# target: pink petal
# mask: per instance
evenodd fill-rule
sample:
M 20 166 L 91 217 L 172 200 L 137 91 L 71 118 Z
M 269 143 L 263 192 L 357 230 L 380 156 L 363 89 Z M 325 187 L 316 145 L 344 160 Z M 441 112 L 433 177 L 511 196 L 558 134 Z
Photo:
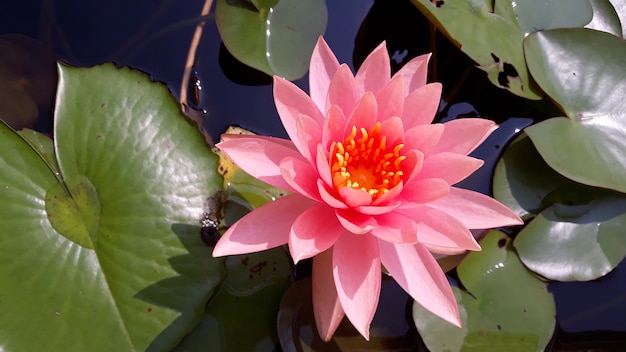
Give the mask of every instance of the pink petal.
M 340 65 L 336 57 L 325 41 L 323 37 L 320 36 L 314 49 L 311 58 L 309 72 L 309 87 L 311 99 L 318 107 L 320 111 L 325 112 L 325 104 L 329 86 L 332 78 L 335 74 Z
M 310 161 L 313 161 L 316 153 L 317 145 L 322 141 L 322 131 L 320 126 L 313 119 L 306 115 L 300 115 L 297 119 L 297 128 L 298 138 L 301 144 L 303 156 Z
M 370 92 L 366 92 L 361 98 L 349 117 L 348 121 L 345 125 L 344 135 L 339 141 L 343 142 L 344 138 L 351 133 L 351 128 L 356 127 L 358 132 L 362 127 L 369 131 L 375 125 L 378 108 L 375 96 Z
M 324 122 L 324 117 L 316 105 L 307 94 L 291 82 L 279 77 L 274 76 L 274 89 L 273 87 L 275 105 L 285 130 L 296 147 L 302 152 L 303 150 L 298 134 L 297 125 L 297 120 L 300 115 L 306 115 L 312 118 L 321 127 Z
M 326 115 L 326 119 L 323 126 L 322 135 L 322 145 L 327 149 L 329 149 L 332 142 L 343 142 L 344 136 L 344 132 L 346 124 L 346 118 L 341 108 L 336 105 L 332 105 L 329 109 Z
M 405 87 L 405 92 L 410 92 L 421 87 L 426 84 L 427 77 L 428 71 L 428 64 L 431 54 L 424 54 L 413 59 L 404 65 L 394 76 L 394 77 L 399 75 L 404 77 Z
M 472 234 L 465 225 L 453 216 L 427 206 L 397 210 L 414 220 L 418 223 L 418 230 L 417 235 L 419 242 L 425 245 L 430 246 L 445 248 L 458 251 L 471 250 L 480 250 L 481 248 L 476 241 Z
M 295 221 L 291 229 L 289 240 L 289 247 L 291 255 L 295 264 L 301 260 L 310 258 L 330 248 L 345 231 L 334 215 L 334 209 L 324 204 L 316 204 L 305 210 Z
M 328 186 L 332 186 L 332 174 L 329 162 L 329 158 L 328 153 L 321 144 L 317 146 L 316 164 L 317 170 L 321 178 Z
M 349 207 L 342 201 L 336 197 L 335 193 L 330 186 L 326 184 L 319 178 L 317 182 L 318 189 L 320 196 L 325 203 L 334 208 L 339 209 L 345 209 Z
M 425 308 L 441 318 L 457 326 L 461 327 L 461 322 L 458 307 L 452 290 L 440 266 L 427 249 L 422 244 L 391 244 L 379 240 L 380 255 L 382 263 L 399 285 L 416 301 Z
M 364 206 L 356 207 L 355 210 L 363 214 L 372 215 L 378 215 L 385 214 L 390 212 L 401 204 L 399 201 L 392 204 L 384 205 L 378 205 Z
M 303 195 L 313 200 L 320 202 L 321 200 L 317 186 L 318 175 L 315 169 L 308 162 L 292 157 L 286 157 L 280 162 L 281 173 L 284 179 L 290 186 L 290 188 Z
M 401 167 L 404 173 L 403 182 L 404 180 L 405 185 L 411 182 L 414 177 L 420 173 L 423 163 L 424 159 L 424 155 L 422 152 L 415 150 L 409 150 L 405 155 L 407 158 L 402 162 Z
M 373 201 L 372 205 L 375 206 L 381 206 L 395 199 L 402 191 L 404 186 L 404 182 L 401 180 L 399 183 L 377 199 Z
M 444 180 L 434 178 L 436 179 L 416 179 L 409 183 L 404 189 L 402 193 L 402 199 L 413 204 L 423 204 L 431 202 L 443 197 L 449 194 L 450 188 L 449 184 Z
M 367 192 L 363 190 L 359 189 L 355 189 L 351 187 L 346 186 L 339 189 L 339 193 L 343 202 L 350 207 L 357 207 L 365 205 L 368 205 L 372 203 L 372 199 L 371 195 Z
M 372 230 L 378 224 L 376 220 L 373 216 L 360 213 L 354 210 L 350 209 L 336 209 L 335 214 L 341 225 L 349 231 L 355 234 L 364 234 Z
M 388 54 L 385 42 L 382 42 L 369 54 L 360 67 L 356 75 L 356 83 L 360 90 L 361 94 L 368 92 L 376 93 L 381 89 L 389 82 L 391 75 L 389 54 Z
M 244 138 L 237 138 L 218 143 L 216 146 L 244 171 L 256 178 L 271 185 L 291 191 L 294 189 L 283 179 L 280 169 L 280 162 L 287 157 L 291 157 L 299 159 L 303 159 L 302 155 L 296 150 L 281 143 L 273 142 L 280 139 L 276 138 L 256 136 L 247 136 Z
M 359 332 L 369 341 L 369 328 L 378 304 L 381 285 L 381 274 L 377 240 L 371 236 L 362 236 L 350 234 L 345 234 L 339 239 L 333 248 L 333 273 L 338 296 L 345 314 Z
M 498 126 L 493 121 L 477 118 L 464 118 L 454 120 L 444 123 L 445 129 L 442 136 L 432 153 L 447 152 L 453 152 L 467 155 L 483 142 Z
M 314 315 L 317 329 L 322 339 L 327 342 L 331 339 L 341 321 L 345 315 L 340 303 L 334 281 L 332 255 L 332 247 L 314 257 L 312 267 L 312 300 L 314 311 Z
M 404 101 L 406 94 L 404 89 L 405 87 L 402 76 L 394 76 L 394 78 L 382 89 L 375 95 L 379 106 L 378 113 L 378 121 L 383 121 L 394 116 L 398 117 L 402 116 L 404 104 Z
M 342 64 L 337 71 L 330 84 L 326 101 L 326 107 L 329 107 L 333 105 L 338 105 L 346 115 L 351 113 L 355 106 L 359 98 L 358 89 L 356 85 L 355 79 L 348 65 Z
M 298 194 L 292 194 L 268 203 L 254 210 L 246 215 L 230 227 L 220 238 L 213 251 L 213 256 L 215 257 L 256 252 L 265 250 L 286 244 L 288 241 L 292 225 L 298 216 L 308 208 L 316 203 Z M 271 227 L 266 225 L 271 223 Z
M 445 180 L 448 184 L 453 185 L 464 179 L 470 175 L 484 164 L 484 161 L 461 154 L 444 152 L 440 153 L 432 154 L 424 160 L 422 168 L 417 178 L 420 179 L 426 179 L 437 178 Z
M 445 129 L 443 124 L 426 124 L 412 127 L 404 132 L 404 142 L 406 150 L 415 149 L 421 151 L 426 156 L 430 153 L 433 147 L 437 144 Z
M 512 211 L 507 207 L 494 199 L 480 193 L 455 187 L 451 187 L 449 195 L 427 205 L 454 217 L 463 223 L 468 229 L 484 229 L 502 226 L 520 225 L 524 222 Z
M 404 108 L 402 115 L 408 128 L 421 125 L 426 125 L 431 123 L 437 113 L 441 98 L 442 86 L 440 83 L 430 83 L 419 88 L 410 93 L 406 98 L 404 102 Z
M 416 243 L 418 240 L 418 228 L 417 223 L 410 218 L 402 214 L 395 212 L 384 214 L 376 217 L 378 225 L 371 230 L 370 234 L 386 242 L 399 243 Z
M 387 137 L 387 146 L 395 146 L 404 143 L 404 128 L 403 123 L 400 117 L 395 116 L 387 119 L 382 122 L 380 128 L 380 134 Z

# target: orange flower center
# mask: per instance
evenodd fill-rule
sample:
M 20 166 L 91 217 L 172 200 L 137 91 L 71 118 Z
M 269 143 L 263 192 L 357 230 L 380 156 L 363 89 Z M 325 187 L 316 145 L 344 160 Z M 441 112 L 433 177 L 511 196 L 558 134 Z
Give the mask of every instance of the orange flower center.
M 387 137 L 380 134 L 380 123 L 376 123 L 369 131 L 362 127 L 357 133 L 357 127 L 353 126 L 350 135 L 342 142 L 333 142 L 330 151 L 330 162 L 333 184 L 336 190 L 346 186 L 366 191 L 371 195 L 373 201 L 401 182 L 403 174 L 400 163 L 407 158 L 400 153 L 404 145 L 387 146 Z M 360 137 L 356 138 L 359 131 Z

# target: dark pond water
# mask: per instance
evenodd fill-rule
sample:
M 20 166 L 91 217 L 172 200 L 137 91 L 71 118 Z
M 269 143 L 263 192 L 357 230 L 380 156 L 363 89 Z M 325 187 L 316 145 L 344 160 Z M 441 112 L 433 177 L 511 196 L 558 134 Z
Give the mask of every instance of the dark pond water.
M 37 0 L 10 1 L 4 0 L 0 2 L 0 34 L 21 34 L 38 40 L 57 57 L 74 65 L 92 65 L 109 61 L 143 70 L 151 74 L 154 79 L 167 83 L 173 93 L 178 96 L 186 57 L 203 1 L 145 0 L 128 1 L 114 0 L 97 2 Z M 554 115 L 554 109 L 549 105 L 532 105 L 492 86 L 464 55 L 450 45 L 441 35 L 433 33 L 431 27 L 408 0 L 342 0 L 328 2 L 329 18 L 326 39 L 341 61 L 357 67 L 369 52 L 382 40 L 387 40 L 395 70 L 412 57 L 435 50 L 437 69 L 430 78 L 444 83 L 444 97 L 437 120 L 445 120 L 462 116 L 484 116 L 503 124 L 501 128 L 475 153 L 488 163 L 462 185 L 489 194 L 491 173 L 496 160 L 507 142 L 520 128 Z M 196 59 L 194 85 L 201 88 L 193 104 L 206 112 L 204 124 L 215 140 L 228 125 L 236 124 L 264 135 L 286 136 L 274 108 L 269 77 L 247 69 L 231 57 L 221 44 L 214 20 L 210 18 L 205 28 Z M 559 328 L 552 349 L 557 350 L 574 350 L 617 351 L 626 350 L 626 292 L 626 268 L 622 265 L 603 279 L 587 283 L 552 283 L 549 288 L 555 295 Z M 381 306 L 372 326 L 386 326 L 395 334 L 407 333 L 410 324 L 397 318 L 405 316 L 408 300 L 406 294 L 394 284 L 386 284 L 382 293 Z M 40 112 L 36 127 L 44 131 L 50 131 L 51 104 Z M 37 77 L 54 83 L 54 61 L 48 61 L 44 66 L 48 76 L 42 74 Z M 307 90 L 306 77 L 295 83 Z M 53 91 L 52 87 L 47 93 L 51 103 Z

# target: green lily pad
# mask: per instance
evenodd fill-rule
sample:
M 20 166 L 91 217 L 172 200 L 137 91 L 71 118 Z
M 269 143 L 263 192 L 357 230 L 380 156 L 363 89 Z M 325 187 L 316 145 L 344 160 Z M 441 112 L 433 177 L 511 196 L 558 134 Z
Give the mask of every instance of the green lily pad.
M 25 128 L 18 131 L 17 133 L 30 144 L 33 149 L 41 156 L 48 165 L 48 166 L 59 178 L 60 173 L 55 154 L 54 149 L 54 145 L 52 139 L 47 136 L 40 133 L 36 131 L 26 128 Z
M 615 9 L 609 0 L 590 0 L 593 10 L 593 20 L 584 28 L 588 28 L 609 33 L 621 38 L 623 37 L 622 28 L 619 17 Z
M 624 143 L 626 139 L 626 71 L 623 66 L 626 61 L 626 44 L 623 40 L 605 32 L 577 28 L 551 30 L 532 34 L 527 38 L 524 45 L 528 65 L 535 79 L 546 93 L 561 107 L 567 117 L 553 118 L 527 128 L 526 132 L 547 164 L 561 174 L 580 183 L 626 192 L 626 147 Z
M 555 306 L 553 298 L 547 289 L 547 284 L 538 279 L 521 264 L 510 244 L 510 238 L 499 231 L 490 231 L 481 242 L 482 252 L 471 252 L 457 269 L 459 278 L 467 291 L 452 287 L 461 313 L 462 328 L 455 327 L 429 312 L 416 303 L 413 304 L 413 317 L 419 333 L 428 348 L 432 352 L 478 351 L 482 352 L 497 351 L 543 352 L 552 337 L 555 326 Z
M 578 280 L 583 281 L 595 279 L 609 273 L 626 255 L 626 238 L 622 230 L 626 224 L 626 194 L 581 184 L 568 179 L 552 170 L 543 160 L 527 136 L 523 134 L 508 146 L 496 168 L 494 179 L 494 197 L 508 206 L 519 215 L 528 219 L 535 217 L 515 238 L 514 245 L 523 263 L 531 270 L 551 280 L 568 281 Z
M 480 69 L 485 71 L 493 84 L 501 88 L 506 89 L 519 96 L 536 100 L 541 99 L 543 94 L 531 78 L 525 63 L 522 44 L 525 34 L 518 24 L 516 16 L 510 1 L 504 0 L 496 1 L 480 0 L 450 1 L 410 0 L 444 34 L 458 47 L 478 64 Z
M 92 351 L 171 350 L 201 319 L 203 308 L 221 279 L 223 260 L 213 259 L 201 239 L 198 221 L 205 210 L 207 199 L 221 188 L 222 178 L 216 173 L 217 159 L 193 125 L 185 120 L 176 101 L 162 84 L 153 83 L 145 74 L 126 68 L 117 70 L 111 63 L 88 69 L 59 65 L 60 79 L 56 102 L 54 148 L 58 169 L 51 164 L 48 141 L 36 148 L 32 134 L 25 139 L 4 124 L 0 125 L 0 288 L 3 311 L 0 317 L 3 350 L 88 350 Z
M 290 80 L 294 80 L 300 78 L 307 72 L 312 52 L 318 37 L 325 32 L 327 21 L 327 11 L 325 1 L 321 0 L 270 0 L 266 1 L 226 0 L 217 0 L 216 5 L 216 21 L 221 38 L 229 52 L 240 61 L 247 65 L 271 75 L 275 74 Z
M 584 195 L 597 193 L 597 188 L 579 184 L 557 173 L 545 163 L 526 134 L 522 132 L 515 140 L 508 145 L 496 166 L 493 181 L 493 191 L 494 197 L 514 211 L 517 215 L 526 220 L 532 218 L 548 207 L 555 203 L 584 203 L 590 199 Z
M 520 29 L 526 34 L 541 30 L 560 28 L 564 28 L 583 27 L 591 21 L 594 14 L 592 7 L 589 0 L 526 0 L 522 1 L 515 1 L 513 8 L 519 23 Z M 511 0 L 496 0 L 499 2 L 505 2 Z
M 610 0 L 610 1 L 619 17 L 621 25 L 622 31 L 622 35 L 626 37 L 626 0 Z
M 205 351 L 208 347 L 212 351 L 272 351 L 278 342 L 276 323 L 281 298 L 292 281 L 290 260 L 284 248 L 276 248 L 268 251 L 228 257 L 225 262 L 226 268 L 226 278 L 220 289 L 208 304 L 202 321 L 191 334 L 187 336 L 175 350 L 180 351 Z

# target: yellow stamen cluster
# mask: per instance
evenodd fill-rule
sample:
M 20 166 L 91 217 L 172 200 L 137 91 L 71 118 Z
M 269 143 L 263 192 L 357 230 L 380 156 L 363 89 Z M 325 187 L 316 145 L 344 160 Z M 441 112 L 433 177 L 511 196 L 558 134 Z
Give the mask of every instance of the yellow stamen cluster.
M 392 146 L 387 146 L 387 137 L 380 134 L 380 123 L 376 123 L 368 132 L 364 127 L 357 130 L 357 126 L 353 126 L 350 135 L 342 142 L 333 142 L 330 151 L 330 165 L 332 174 L 333 186 L 338 190 L 343 187 L 351 187 L 355 189 L 361 189 L 369 193 L 374 200 L 386 193 L 401 181 L 403 174 L 400 163 L 407 158 L 400 153 L 404 145 L 400 144 Z M 360 137 L 356 138 L 359 131 Z

